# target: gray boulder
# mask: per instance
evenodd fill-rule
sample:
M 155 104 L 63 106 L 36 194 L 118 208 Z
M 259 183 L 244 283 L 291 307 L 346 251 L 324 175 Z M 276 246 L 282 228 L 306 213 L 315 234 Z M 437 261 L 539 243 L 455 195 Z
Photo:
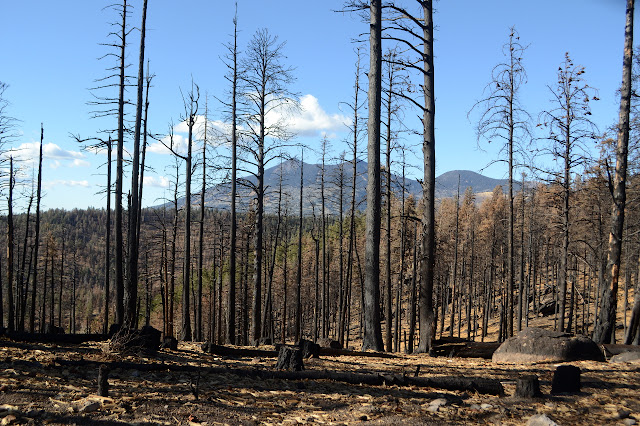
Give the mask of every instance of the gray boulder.
M 609 359 L 609 362 L 625 363 L 640 363 L 640 352 L 634 351 L 630 351 L 626 352 L 623 352 L 619 354 L 615 355 Z
M 546 362 L 561 362 L 583 360 L 605 361 L 604 354 L 598 345 L 590 339 L 582 335 L 574 336 L 570 334 L 557 332 L 538 328 L 525 328 L 516 335 L 503 342 L 493 354 L 492 361 L 498 363 L 523 363 Z

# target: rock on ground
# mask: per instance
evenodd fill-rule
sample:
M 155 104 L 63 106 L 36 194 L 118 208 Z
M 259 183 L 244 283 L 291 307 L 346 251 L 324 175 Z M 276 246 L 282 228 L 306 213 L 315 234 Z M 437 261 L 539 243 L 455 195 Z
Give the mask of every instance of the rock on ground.
M 573 336 L 569 334 L 537 328 L 525 328 L 519 333 L 503 342 L 493 354 L 492 361 L 498 363 L 516 363 L 551 362 L 560 362 L 584 360 L 605 361 L 604 354 L 597 344 L 585 336 Z
M 609 359 L 609 362 L 621 362 L 636 363 L 640 363 L 640 352 L 635 352 L 631 351 L 629 352 L 624 352 L 617 355 L 615 355 Z

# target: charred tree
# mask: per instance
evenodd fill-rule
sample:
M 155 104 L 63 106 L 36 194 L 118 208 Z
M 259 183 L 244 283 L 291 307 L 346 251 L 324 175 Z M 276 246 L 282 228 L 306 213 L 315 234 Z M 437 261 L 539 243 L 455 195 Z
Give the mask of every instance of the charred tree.
M 594 334 L 594 340 L 599 343 L 613 343 L 616 317 L 618 285 L 621 261 L 622 241 L 625 215 L 627 168 L 630 125 L 629 121 L 631 102 L 631 79 L 633 48 L 633 24 L 635 0 L 627 0 L 623 65 L 623 73 L 616 151 L 616 164 L 614 180 L 610 185 L 612 192 L 613 201 L 611 212 L 608 255 L 607 262 L 607 273 L 608 287 L 601 290 L 602 304 Z M 624 340 L 630 342 L 632 337 L 631 333 L 627 333 Z

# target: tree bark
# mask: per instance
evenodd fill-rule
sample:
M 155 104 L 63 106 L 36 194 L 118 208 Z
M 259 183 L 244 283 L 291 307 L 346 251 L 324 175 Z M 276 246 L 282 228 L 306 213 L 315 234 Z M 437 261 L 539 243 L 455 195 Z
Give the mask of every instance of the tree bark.
M 105 235 L 105 251 L 104 274 L 104 296 L 103 319 L 103 333 L 106 334 L 109 330 L 109 322 L 110 298 L 111 246 L 111 183 L 112 161 L 112 141 L 110 136 L 106 147 L 107 149 L 107 180 L 106 195 L 107 199 L 106 212 Z
M 227 306 L 227 342 L 230 344 L 236 344 L 236 257 L 237 235 L 237 215 L 236 211 L 237 177 L 237 85 L 238 81 L 237 52 L 237 35 L 238 31 L 237 10 L 237 2 L 236 5 L 236 13 L 233 20 L 234 28 L 232 54 L 232 91 L 231 114 L 231 146 L 232 150 L 231 163 L 231 214 L 230 237 L 229 282 Z
M 132 169 L 131 192 L 130 190 L 131 203 L 129 211 L 129 235 L 128 266 L 127 271 L 128 277 L 124 295 L 125 303 L 125 312 L 123 324 L 125 328 L 131 328 L 136 321 L 136 307 L 138 296 L 138 263 L 139 257 L 138 222 L 140 218 L 138 213 L 140 200 L 139 195 L 140 153 L 140 148 L 142 117 L 144 78 L 144 64 L 145 42 L 147 0 L 143 0 L 142 19 L 140 39 L 139 64 L 137 90 L 137 103 L 134 136 L 134 147 Z
M 304 150 L 301 151 L 300 170 L 300 181 L 298 229 L 297 254 L 296 292 L 296 300 L 295 335 L 295 341 L 298 342 L 302 337 L 302 305 L 301 301 L 302 281 L 302 243 L 303 221 L 303 197 L 304 175 Z
M 127 5 L 127 0 L 123 0 L 121 33 L 120 38 L 121 43 L 120 48 L 119 85 L 117 145 L 116 164 L 115 213 L 115 276 L 116 298 L 115 320 L 116 324 L 123 325 L 125 313 L 124 290 L 124 259 L 123 246 L 124 242 L 123 233 L 123 208 L 122 204 L 123 184 L 124 127 L 125 81 L 125 59 L 126 37 L 128 33 L 126 27 Z
M 34 251 L 33 260 L 34 264 L 33 271 L 33 278 L 30 320 L 30 332 L 35 332 L 35 312 L 37 283 L 38 261 L 38 253 L 40 238 L 40 207 L 41 197 L 42 175 L 42 154 L 44 134 L 43 126 L 41 124 L 40 152 L 39 157 L 38 179 L 36 197 L 36 211 L 35 232 Z
M 204 231 L 205 209 L 206 181 L 206 159 L 208 116 L 208 103 L 205 99 L 205 113 L 204 118 L 205 122 L 204 129 L 204 136 L 202 152 L 202 182 L 200 194 L 200 211 L 198 247 L 198 265 L 197 288 L 197 298 L 196 303 L 197 309 L 195 325 L 196 331 L 196 341 L 203 341 L 202 309 L 203 299 L 203 284 L 204 250 Z
M 631 101 L 631 76 L 632 70 L 633 36 L 634 0 L 627 0 L 622 84 L 616 152 L 616 166 L 613 187 L 613 201 L 611 212 L 608 256 L 607 261 L 607 270 L 608 286 L 604 290 L 602 296 L 602 303 L 596 328 L 594 332 L 594 340 L 598 343 L 613 343 L 617 305 L 617 297 L 624 223 L 626 196 L 627 163 L 629 139 L 629 120 Z
M 369 81 L 368 162 L 366 224 L 364 301 L 363 311 L 364 331 L 362 346 L 363 350 L 372 349 L 378 351 L 383 350 L 382 334 L 380 320 L 380 291 L 379 287 L 380 275 L 379 255 L 380 233 L 380 123 L 381 97 L 381 61 L 382 57 L 381 38 L 382 5 L 380 0 L 372 0 L 370 4 L 370 58 Z
M 9 185 L 7 223 L 7 293 L 8 315 L 7 328 L 9 332 L 15 331 L 15 320 L 13 287 L 14 283 L 14 234 L 13 211 L 13 192 L 15 181 L 13 163 L 13 158 L 10 156 Z M 41 163 L 42 147 L 40 150 L 40 165 Z M 34 294 L 35 292 L 35 285 L 34 287 Z M 0 285 L 0 291 L 2 290 Z M 0 303 L 2 302 L 0 298 Z
M 424 18 L 423 37 L 425 41 L 423 57 L 424 67 L 424 88 L 423 139 L 423 156 L 424 168 L 423 189 L 424 211 L 422 219 L 423 229 L 421 257 L 421 284 L 419 300 L 420 314 L 420 336 L 418 352 L 428 353 L 431 348 L 432 341 L 435 336 L 435 321 L 433 305 L 434 274 L 435 262 L 435 114 L 435 94 L 433 50 L 433 15 L 432 0 L 423 1 Z

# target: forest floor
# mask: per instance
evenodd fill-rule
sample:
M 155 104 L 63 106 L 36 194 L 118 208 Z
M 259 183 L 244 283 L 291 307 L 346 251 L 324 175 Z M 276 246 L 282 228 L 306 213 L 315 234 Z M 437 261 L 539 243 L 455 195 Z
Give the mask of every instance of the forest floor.
M 582 392 L 574 395 L 550 396 L 550 390 L 555 364 L 505 365 L 478 358 L 452 358 L 399 354 L 393 358 L 341 356 L 305 360 L 305 369 L 365 373 L 395 373 L 413 375 L 419 365 L 420 377 L 441 376 L 481 377 L 500 379 L 505 389 L 505 397 L 417 387 L 353 385 L 325 380 L 283 380 L 250 378 L 228 373 L 219 374 L 220 368 L 274 369 L 275 358 L 235 358 L 206 355 L 196 343 L 180 343 L 177 351 L 162 350 L 153 356 L 113 354 L 104 341 L 75 345 L 32 344 L 0 340 L 0 424 L 56 424 L 105 425 L 128 424 L 171 425 L 334 424 L 408 425 L 427 424 L 526 424 L 532 416 L 543 414 L 560 425 L 629 424 L 640 421 L 640 364 L 596 362 L 574 362 L 582 371 Z M 537 374 L 544 397 L 533 399 L 514 398 L 515 379 L 526 374 Z M 98 363 L 113 363 L 109 377 L 109 397 L 97 396 Z M 150 365 L 158 368 L 143 368 Z

